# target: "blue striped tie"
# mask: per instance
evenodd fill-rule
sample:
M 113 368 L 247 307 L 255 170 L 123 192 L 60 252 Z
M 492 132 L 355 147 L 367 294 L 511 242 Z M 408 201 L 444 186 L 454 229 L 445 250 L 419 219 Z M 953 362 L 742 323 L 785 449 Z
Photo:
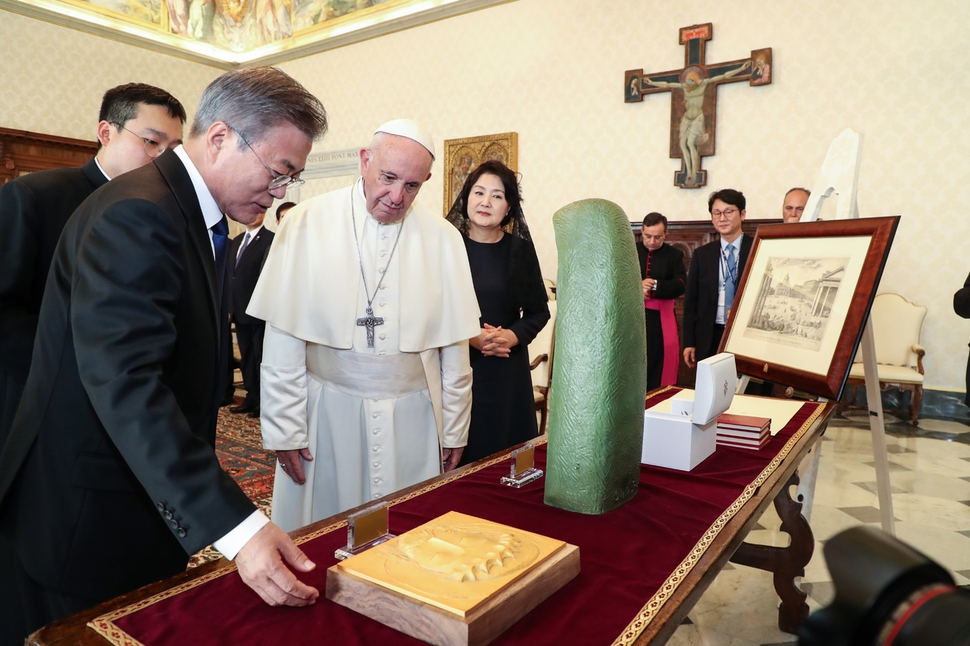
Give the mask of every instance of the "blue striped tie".
M 733 244 L 729 244 L 726 248 L 726 257 L 727 275 L 724 277 L 725 281 L 725 320 L 728 316 L 735 296 L 737 284 L 737 268 L 734 253 L 735 248 Z

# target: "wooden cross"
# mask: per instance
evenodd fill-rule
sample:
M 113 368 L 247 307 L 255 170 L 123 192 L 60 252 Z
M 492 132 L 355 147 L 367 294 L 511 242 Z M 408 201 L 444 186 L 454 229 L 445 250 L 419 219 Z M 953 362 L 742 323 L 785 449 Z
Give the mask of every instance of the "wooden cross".
M 375 326 L 382 325 L 384 324 L 384 317 L 375 317 L 373 311 L 372 307 L 368 307 L 364 310 L 367 316 L 356 319 L 356 325 L 366 327 L 367 343 L 367 347 L 371 348 L 375 347 L 374 342 Z
M 674 184 L 682 188 L 697 188 L 706 185 L 706 171 L 700 168 L 702 157 L 714 155 L 715 149 L 717 85 L 746 80 L 753 86 L 768 85 L 771 81 L 771 48 L 752 50 L 749 58 L 706 65 L 706 41 L 712 39 L 713 31 L 712 22 L 680 28 L 680 44 L 685 46 L 685 68 L 665 72 L 644 74 L 642 69 L 625 71 L 624 96 L 626 103 L 641 102 L 645 94 L 671 91 L 670 157 L 682 159 L 681 171 L 675 172 Z

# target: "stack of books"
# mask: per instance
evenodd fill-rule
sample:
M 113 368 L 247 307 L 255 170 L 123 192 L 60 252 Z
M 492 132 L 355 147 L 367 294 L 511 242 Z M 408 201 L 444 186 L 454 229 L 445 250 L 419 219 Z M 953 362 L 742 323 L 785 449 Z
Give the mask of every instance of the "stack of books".
M 770 418 L 759 417 L 755 416 L 737 415 L 725 413 L 718 416 L 716 441 L 717 445 L 746 449 L 757 450 L 763 447 L 771 437 L 770 430 Z

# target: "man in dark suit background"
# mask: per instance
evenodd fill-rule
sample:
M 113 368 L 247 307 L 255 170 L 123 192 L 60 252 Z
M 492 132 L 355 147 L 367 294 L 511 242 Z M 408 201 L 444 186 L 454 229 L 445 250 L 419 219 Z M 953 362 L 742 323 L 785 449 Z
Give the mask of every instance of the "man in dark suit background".
M 131 83 L 110 89 L 103 95 L 97 129 L 99 148 L 96 156 L 79 168 L 60 168 L 28 174 L 0 186 L 0 297 L 0 448 L 7 437 L 27 376 L 47 274 L 57 241 L 70 215 L 93 191 L 113 178 L 149 163 L 167 149 L 180 145 L 186 114 L 182 104 L 165 90 L 140 83 Z
M 733 189 L 723 189 L 710 194 L 709 209 L 714 227 L 719 232 L 719 239 L 698 248 L 694 251 L 688 272 L 685 295 L 683 324 L 684 346 L 683 356 L 687 366 L 693 368 L 700 361 L 716 354 L 728 319 L 739 280 L 744 269 L 753 240 L 742 233 L 741 227 L 745 217 L 746 199 L 742 193 Z
M 284 563 L 303 573 L 315 567 L 289 538 L 257 509 L 220 465 L 213 449 L 217 406 L 221 395 L 228 332 L 224 265 L 228 231 L 224 213 L 244 225 L 254 221 L 300 175 L 314 140 L 326 130 L 326 114 L 320 102 L 289 76 L 273 68 L 253 68 L 224 73 L 204 91 L 186 144 L 103 186 L 81 205 L 66 226 L 55 251 L 40 315 L 32 366 L 8 441 L 0 454 L 0 585 L 19 592 L 17 603 L 0 614 L 4 633 L 30 630 L 184 569 L 189 555 L 211 543 L 235 563 L 243 580 L 269 604 L 304 605 L 315 602 L 318 591 L 301 583 Z
M 239 348 L 242 378 L 247 394 L 241 405 L 230 408 L 231 413 L 247 413 L 252 419 L 260 416 L 260 388 L 259 373 L 261 361 L 265 323 L 261 320 L 248 315 L 246 311 L 260 274 L 261 269 L 275 234 L 262 226 L 264 214 L 260 214 L 256 221 L 247 226 L 247 231 L 239 235 L 230 242 L 227 267 L 229 284 L 229 310 L 231 322 L 235 324 L 236 336 Z

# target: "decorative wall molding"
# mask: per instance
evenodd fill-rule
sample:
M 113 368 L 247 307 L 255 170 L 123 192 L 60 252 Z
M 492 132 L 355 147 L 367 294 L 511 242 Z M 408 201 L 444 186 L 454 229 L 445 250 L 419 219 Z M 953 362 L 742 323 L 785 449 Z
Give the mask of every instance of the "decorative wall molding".
M 308 156 L 305 170 L 301 174 L 301 178 L 306 180 L 353 175 L 357 175 L 359 171 L 359 152 L 362 147 L 342 149 L 340 150 L 312 153 Z

